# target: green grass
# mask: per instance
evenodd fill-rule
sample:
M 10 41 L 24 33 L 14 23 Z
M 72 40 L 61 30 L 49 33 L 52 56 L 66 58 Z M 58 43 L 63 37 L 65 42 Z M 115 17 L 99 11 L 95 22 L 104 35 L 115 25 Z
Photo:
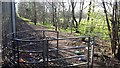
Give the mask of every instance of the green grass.
M 22 17 L 18 17 L 20 18 L 25 21 L 31 22 L 30 21 L 32 20 Z
M 55 27 L 51 24 L 46 22 L 44 24 L 41 22 L 37 22 L 37 26 L 43 26 L 48 28 L 49 29 L 53 29 Z
M 100 20 L 94 19 L 95 22 L 91 21 L 91 19 L 88 23 L 86 20 L 87 19 L 82 19 L 81 23 L 80 24 L 78 29 L 80 33 L 74 33 L 75 36 L 83 36 L 84 35 L 89 36 L 87 35 L 92 36 L 102 37 L 100 38 L 107 40 L 105 39 L 109 39 L 108 30 L 107 31 L 107 26 L 106 22 L 103 21 L 103 19 L 98 19 Z M 44 24 L 41 22 L 37 22 L 37 26 L 44 26 L 48 28 L 49 29 L 54 29 L 55 28 L 51 23 L 47 22 L 44 23 Z M 71 28 L 69 26 L 66 30 L 61 28 L 60 31 L 60 32 L 69 33 L 71 32 Z M 34 23 L 33 21 L 32 23 L 30 19 L 22 18 L 22 17 L 20 18 L 26 21 L 28 21 L 29 24 L 34 25 Z M 76 29 L 72 28 L 72 32 L 75 32 L 75 30 Z M 93 26 L 93 30 L 91 33 L 90 30 Z M 62 17 L 61 20 L 63 20 Z

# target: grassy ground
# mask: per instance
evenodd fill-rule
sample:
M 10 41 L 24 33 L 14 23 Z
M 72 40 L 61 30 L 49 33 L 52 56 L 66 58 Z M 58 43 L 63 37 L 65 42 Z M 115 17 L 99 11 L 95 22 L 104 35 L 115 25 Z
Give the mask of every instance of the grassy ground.
M 75 31 L 74 27 L 73 29 L 72 27 L 72 31 L 74 34 L 76 36 L 86 35 L 87 37 L 87 35 L 91 36 L 95 36 L 100 38 L 104 40 L 109 40 L 108 29 L 107 31 L 107 26 L 106 22 L 101 19 L 96 20 L 98 19 L 93 20 L 97 22 L 92 23 L 94 22 L 90 20 L 89 22 L 87 21 L 85 20 L 87 19 L 82 19 L 81 23 L 80 24 L 78 29 L 80 33 L 74 33 Z M 51 23 L 47 23 L 47 22 L 43 24 L 42 22 L 37 22 L 37 26 L 44 26 L 49 28 L 50 29 L 55 29 L 55 28 Z M 59 28 L 61 29 L 58 31 L 63 32 L 71 33 L 71 28 L 69 27 L 67 29 Z M 32 21 L 29 19 L 25 19 L 27 18 L 19 17 L 25 21 L 28 21 L 28 23 L 34 25 L 34 22 L 30 22 Z

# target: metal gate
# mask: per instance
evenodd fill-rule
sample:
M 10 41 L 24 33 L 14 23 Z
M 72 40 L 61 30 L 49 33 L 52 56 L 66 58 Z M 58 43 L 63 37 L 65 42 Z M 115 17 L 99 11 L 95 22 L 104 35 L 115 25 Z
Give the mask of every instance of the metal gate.
M 7 43 L 8 44 L 5 51 L 6 56 L 5 56 L 6 58 L 9 62 L 11 67 L 15 66 L 23 68 L 33 67 L 37 68 L 47 66 L 47 67 L 56 66 L 65 67 L 76 66 L 81 67 L 81 66 L 89 68 L 92 63 L 94 47 L 94 37 L 84 36 L 77 37 L 61 38 L 59 36 L 59 32 L 50 30 L 34 30 L 32 31 L 24 31 L 8 34 L 8 38 Z M 83 40 L 84 39 L 86 40 Z

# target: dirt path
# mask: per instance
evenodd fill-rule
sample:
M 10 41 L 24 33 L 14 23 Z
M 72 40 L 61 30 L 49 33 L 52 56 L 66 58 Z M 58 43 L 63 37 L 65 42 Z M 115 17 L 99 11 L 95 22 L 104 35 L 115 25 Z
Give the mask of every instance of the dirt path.
M 17 24 L 17 28 L 20 28 L 16 30 L 18 30 L 18 31 L 31 30 L 50 30 L 48 27 L 44 26 L 40 26 L 28 24 L 28 22 L 26 21 L 24 21 L 18 18 L 17 21 L 18 21 Z M 68 33 L 59 32 L 59 36 L 62 37 L 74 37 L 74 34 Z M 53 30 L 54 30 L 54 29 L 53 28 Z
M 16 30 L 20 31 L 27 30 L 40 30 L 38 29 L 43 30 L 49 30 L 48 27 L 42 26 L 31 25 L 26 22 L 28 21 L 24 21 L 20 19 L 16 20 L 18 21 L 17 26 L 17 28 L 20 28 Z M 104 49 L 105 50 L 110 50 L 110 47 L 106 46 L 102 46 L 104 45 L 100 43 L 102 42 L 98 42 L 99 46 L 95 47 L 95 51 L 101 53 L 102 52 L 101 49 L 103 50 Z M 68 42 L 72 42 L 71 41 L 67 41 L 65 40 L 63 41 L 59 41 L 60 45 L 59 43 L 59 48 L 68 48 L 73 46 L 74 45 L 68 46 Z M 76 50 L 69 50 L 66 52 L 67 51 L 62 51 L 59 53 L 63 56 L 61 57 L 68 57 L 70 55 L 76 55 L 71 52 L 74 52 Z M 74 37 L 74 35 L 70 33 L 64 33 L 60 32 L 59 35 L 59 37 Z M 55 36 L 55 34 L 53 33 L 49 33 L 46 35 L 51 36 Z M 98 66 L 101 66 L 102 64 L 103 63 L 104 64 L 102 61 L 99 63 L 98 62 Z M 70 61 L 76 61 L 75 59 L 71 59 L 73 60 L 69 61 L 70 62 L 73 63 Z M 80 63 L 78 62 L 80 61 L 76 62 L 74 63 Z M 95 62 L 97 63 L 96 60 Z M 52 43 L 53 43 L 52 41 L 51 45 Z M 54 45 L 53 47 L 55 47 Z M 106 44 L 105 43 L 105 45 L 106 45 Z M 51 47 L 52 47 L 53 46 L 51 46 Z M 107 51 L 107 52 L 108 52 L 109 51 Z M 65 53 L 62 53 L 63 52 Z M 111 61 L 110 60 L 110 62 L 111 62 Z M 96 64 L 95 63 L 95 65 L 96 65 Z M 67 61 L 67 62 L 68 62 L 68 61 Z
M 32 25 L 28 24 L 27 21 L 24 21 L 20 19 L 18 19 L 17 27 L 18 29 L 17 28 L 18 31 L 31 30 L 50 30 L 48 28 L 44 26 L 40 26 Z M 59 57 L 66 57 L 66 58 L 70 56 L 76 56 L 76 54 L 74 52 L 77 50 L 61 50 L 63 51 L 59 51 Z M 59 46 L 58 44 L 59 48 L 60 49 L 64 48 L 68 48 L 72 47 L 72 45 L 68 45 L 68 43 L 72 42 L 69 40 L 59 40 Z M 75 59 L 69 59 L 71 60 L 66 60 L 68 61 L 64 60 L 61 62 L 55 62 L 54 65 L 60 65 L 64 66 L 68 64 L 70 64 L 74 62 L 75 63 L 77 63 L 82 62 L 78 60 L 77 62 Z M 59 37 L 72 37 L 75 35 L 68 33 L 59 33 Z M 48 43 L 52 45 L 49 46 L 50 49 L 55 49 L 57 44 L 56 45 L 56 41 L 53 41 Z M 33 49 L 30 49 L 30 47 L 29 48 L 27 47 L 23 47 L 23 48 L 23 50 L 31 50 L 35 49 L 40 48 L 40 47 L 39 48 L 37 44 L 36 47 L 38 48 L 35 48 L 35 46 L 33 47 L 31 47 Z M 56 34 L 54 33 L 46 33 L 46 35 L 52 37 L 56 36 Z M 55 53 L 52 55 L 57 55 L 55 54 L 56 52 L 57 51 L 48 54 L 51 56 L 52 53 Z M 38 43 L 39 45 L 40 45 L 40 43 Z M 26 49 L 24 49 L 24 48 L 28 48 Z

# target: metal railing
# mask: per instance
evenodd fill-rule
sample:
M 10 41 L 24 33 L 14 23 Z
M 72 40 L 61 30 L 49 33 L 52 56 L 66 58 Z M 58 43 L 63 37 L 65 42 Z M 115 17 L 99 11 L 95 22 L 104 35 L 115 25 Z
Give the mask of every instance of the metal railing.
M 87 68 L 92 67 L 93 62 L 94 44 L 94 37 L 85 36 L 75 37 L 63 38 L 59 38 L 59 32 L 50 30 L 35 30 L 33 31 L 24 31 L 8 34 L 7 36 L 9 40 L 8 39 L 8 44 L 5 50 L 3 50 L 7 52 L 6 56 L 11 63 L 12 61 L 12 64 L 17 64 L 18 68 L 19 67 L 23 66 L 20 64 L 25 64 L 29 66 L 31 65 L 36 66 L 61 66 L 65 67 L 81 65 L 86 65 Z M 83 38 L 87 38 L 87 42 L 84 42 L 80 40 Z M 80 54 L 75 53 L 76 51 L 81 53 L 78 53 Z M 15 35 L 15 38 L 13 38 L 13 35 Z M 77 62 L 76 60 L 77 58 Z M 62 60 L 62 64 L 61 62 Z M 74 62 L 76 63 L 73 63 Z

